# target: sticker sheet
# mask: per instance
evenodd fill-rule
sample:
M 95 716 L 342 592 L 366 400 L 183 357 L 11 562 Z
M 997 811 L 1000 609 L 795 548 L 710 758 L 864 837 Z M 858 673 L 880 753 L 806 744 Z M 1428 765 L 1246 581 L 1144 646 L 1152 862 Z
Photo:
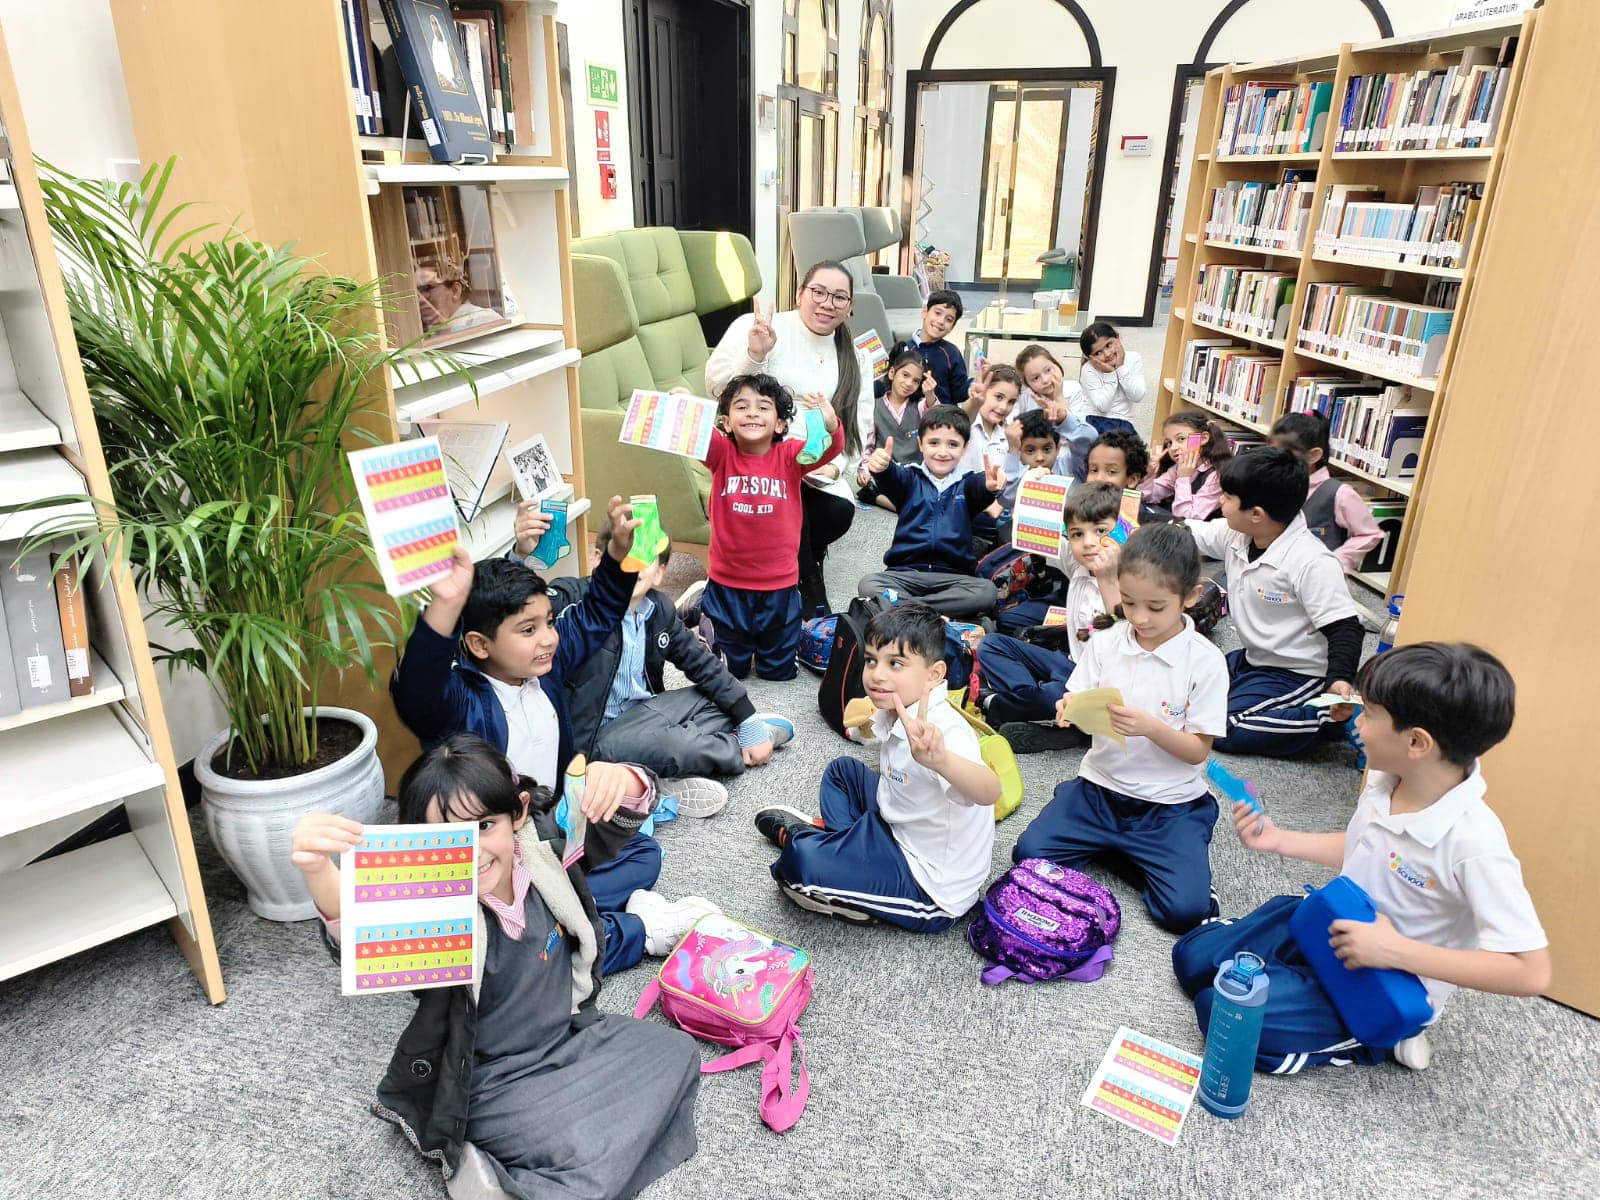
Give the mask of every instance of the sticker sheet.
M 1018 550 L 1060 559 L 1064 549 L 1064 504 L 1073 482 L 1068 476 L 1046 475 L 1020 481 L 1012 516 L 1012 545 Z
M 709 452 L 710 439 L 715 430 L 717 404 L 713 401 L 683 393 L 668 393 L 635 389 L 622 422 L 618 440 L 622 444 L 630 444 L 704 461 Z
M 341 971 L 343 995 L 451 986 L 474 981 L 481 957 L 477 928 L 477 824 L 471 822 L 407 825 L 367 825 L 361 843 L 341 861 Z
M 1202 1058 L 1196 1055 L 1122 1026 L 1113 1040 L 1079 1103 L 1167 1144 L 1175 1145 L 1198 1088 Z
M 890 362 L 888 353 L 879 335 L 874 331 L 870 331 L 855 338 L 853 344 L 866 358 L 875 381 L 882 378 L 889 372 Z
M 385 587 L 391 595 L 406 595 L 448 575 L 460 533 L 456 507 L 448 486 L 444 458 L 437 438 L 427 438 L 349 452 L 348 457 Z

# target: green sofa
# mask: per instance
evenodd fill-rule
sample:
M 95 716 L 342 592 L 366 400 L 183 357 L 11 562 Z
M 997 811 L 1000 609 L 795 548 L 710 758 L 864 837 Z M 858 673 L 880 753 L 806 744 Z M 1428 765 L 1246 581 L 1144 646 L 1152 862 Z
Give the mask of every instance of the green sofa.
M 661 227 L 622 231 L 573 241 L 571 258 L 580 366 L 580 398 L 586 486 L 597 508 L 610 496 L 653 492 L 658 498 L 662 523 L 675 542 L 702 547 L 710 542 L 707 508 L 710 474 L 699 464 L 678 456 L 617 444 L 622 418 L 634 389 L 667 390 L 681 385 L 697 395 L 705 395 L 704 366 L 710 352 L 698 317 L 744 301 L 759 292 L 761 281 L 752 245 L 742 234 L 675 230 Z

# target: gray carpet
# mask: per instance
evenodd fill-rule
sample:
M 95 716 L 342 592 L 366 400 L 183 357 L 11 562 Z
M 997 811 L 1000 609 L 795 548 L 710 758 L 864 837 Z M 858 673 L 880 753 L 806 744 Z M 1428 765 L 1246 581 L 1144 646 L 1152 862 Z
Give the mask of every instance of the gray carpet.
M 698 1105 L 700 1154 L 646 1192 L 652 1200 L 739 1197 L 957 1197 L 1043 1193 L 1117 1197 L 1165 1195 L 1494 1197 L 1599 1195 L 1600 1023 L 1549 1002 L 1457 993 L 1434 1036 L 1435 1065 L 1420 1075 L 1397 1067 L 1323 1069 L 1295 1078 L 1256 1077 L 1249 1113 L 1228 1123 L 1197 1110 L 1172 1149 L 1078 1106 L 1078 1098 L 1120 1023 L 1199 1051 L 1202 1037 L 1169 969 L 1170 936 L 1153 927 L 1132 890 L 1116 883 L 1127 914 L 1114 965 L 1101 982 L 984 989 L 959 929 L 937 936 L 845 927 L 797 910 L 780 899 L 766 871 L 773 854 L 749 824 L 756 807 L 776 800 L 811 808 L 822 764 L 851 749 L 817 718 L 811 677 L 794 683 L 752 685 L 757 703 L 792 715 L 800 734 L 768 767 L 736 781 L 729 809 L 715 819 L 664 826 L 664 892 L 712 896 L 730 912 L 810 949 L 818 965 L 815 997 L 802 1022 L 813 1076 L 810 1108 L 797 1128 L 780 1138 L 759 1123 L 755 1070 L 705 1078 Z M 229 999 L 214 1010 L 202 1002 L 183 961 L 161 930 L 133 936 L 0 986 L 6 1100 L 0 1103 L 0 1196 L 155 1200 L 443 1197 L 438 1175 L 365 1106 L 413 1003 L 406 997 L 344 999 L 312 925 L 279 926 L 255 918 L 195 824 Z M 1347 748 L 1330 745 L 1308 764 L 1244 763 L 1281 822 L 1308 829 L 1341 829 L 1352 811 L 1359 777 Z M 1220 825 L 1211 855 L 1224 913 L 1239 913 L 1327 872 L 1246 853 Z M 834 599 L 843 600 L 887 544 L 892 517 L 867 511 L 828 565 Z M 993 869 L 1003 870 L 1015 838 L 1079 755 L 1025 756 L 1025 808 L 999 827 Z M 602 1007 L 628 1012 L 651 974 L 647 965 L 608 982 Z

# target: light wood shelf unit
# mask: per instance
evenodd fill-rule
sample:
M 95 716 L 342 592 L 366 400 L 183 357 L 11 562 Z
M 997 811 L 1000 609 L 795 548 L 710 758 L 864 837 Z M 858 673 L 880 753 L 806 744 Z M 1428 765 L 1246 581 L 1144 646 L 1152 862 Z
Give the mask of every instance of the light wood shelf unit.
M 164 922 L 192 968 L 208 1001 L 220 1003 L 225 991 L 140 607 L 128 572 L 98 564 L 84 572 L 82 593 L 91 639 L 92 694 L 0 717 L 0 767 L 8 783 L 0 794 L 0 852 L 9 868 L 0 871 L 0 978 L 8 978 Z M 56 517 L 93 515 L 90 503 L 27 508 L 29 502 L 64 493 L 85 493 L 104 503 L 112 494 L 8 54 L 0 37 L 0 113 L 8 182 L 0 193 L 0 432 L 0 539 L 13 544 Z M 38 851 L 118 804 L 126 810 L 130 833 L 30 863 Z
M 1196 151 L 1184 213 L 1172 315 L 1168 328 L 1155 416 L 1156 429 L 1174 409 L 1198 408 L 1235 427 L 1263 435 L 1287 409 L 1289 390 L 1296 375 L 1341 372 L 1351 377 L 1412 386 L 1417 403 L 1429 402 L 1430 416 L 1414 478 L 1385 478 L 1336 458 L 1328 464 L 1333 472 L 1389 496 L 1410 498 L 1390 572 L 1350 572 L 1354 579 L 1387 595 L 1404 592 L 1411 549 L 1424 500 L 1423 480 L 1449 401 L 1449 384 L 1479 252 L 1495 213 L 1495 189 L 1506 150 L 1515 135 L 1517 106 L 1539 14 L 1537 9 L 1512 22 L 1488 23 L 1343 47 L 1336 51 L 1219 68 L 1207 74 L 1197 119 Z M 1511 34 L 1520 38 L 1509 81 L 1509 90 L 1493 146 L 1483 148 L 1334 152 L 1339 110 L 1347 81 L 1354 75 L 1447 67 L 1466 46 L 1495 46 Z M 1420 186 L 1454 179 L 1483 180 L 1485 190 L 1464 265 L 1454 268 L 1364 260 L 1320 251 L 1315 240 L 1329 184 L 1369 183 L 1384 187 L 1388 201 L 1409 200 Z M 1305 348 L 1297 342 L 1309 283 L 1362 282 L 1407 299 L 1417 299 L 1432 279 L 1458 282 L 1456 317 L 1436 377 L 1414 378 L 1392 368 L 1355 363 Z M 1291 82 L 1332 81 L 1333 93 L 1323 150 L 1312 154 L 1222 155 L 1217 153 L 1227 89 L 1236 83 L 1263 80 Z M 1212 191 L 1234 180 L 1277 181 L 1285 168 L 1316 167 L 1316 189 L 1304 245 L 1298 252 L 1207 238 L 1206 231 Z M 1265 348 L 1283 355 L 1277 391 L 1267 400 L 1261 420 L 1247 420 L 1185 397 L 1179 392 L 1185 346 L 1193 339 L 1232 336 L 1242 348 Z M 1194 299 L 1200 268 L 1219 263 L 1296 274 L 1286 338 L 1281 342 L 1197 320 Z
M 218 4 L 213 0 L 110 0 L 141 161 L 147 165 L 177 154 L 170 194 L 237 218 L 251 235 L 314 255 L 331 271 L 363 280 L 395 278 L 397 246 L 385 203 L 393 189 L 409 185 L 486 184 L 492 189 L 500 268 L 519 304 L 518 322 L 444 347 L 467 363 L 479 396 L 461 378 L 426 367 L 371 378 L 372 431 L 386 442 L 410 436 L 415 419 L 501 420 L 511 424 L 510 445 L 542 432 L 575 495 L 584 496 L 576 334 L 570 264 L 569 168 L 559 80 L 553 3 L 548 0 L 510 0 L 505 6 L 521 145 L 484 165 L 435 165 L 419 137 L 360 137 L 352 115 L 338 5 L 326 0 L 285 0 L 269 5 Z M 398 720 L 384 684 L 374 689 L 355 671 L 324 688 L 326 702 L 366 711 L 380 726 L 379 750 L 391 788 L 419 748 Z M 513 505 L 509 471 L 502 461 L 489 482 L 490 502 L 463 533 L 477 557 L 502 553 L 510 546 Z M 585 505 L 578 504 L 568 535 L 579 548 L 550 573 L 587 570 Z M 383 651 L 378 672 L 387 681 L 394 655 Z

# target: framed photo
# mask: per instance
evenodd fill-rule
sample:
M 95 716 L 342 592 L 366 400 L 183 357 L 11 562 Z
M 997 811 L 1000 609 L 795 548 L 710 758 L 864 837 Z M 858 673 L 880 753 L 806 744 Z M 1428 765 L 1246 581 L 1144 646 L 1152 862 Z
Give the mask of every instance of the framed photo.
M 400 189 L 403 200 L 411 281 L 423 345 L 434 346 L 510 324 L 495 239 L 490 188 L 482 183 L 461 185 L 405 187 Z
M 536 434 L 522 442 L 508 448 L 505 453 L 519 494 L 525 500 L 549 498 L 560 493 L 567 487 L 545 437 L 541 434 Z

